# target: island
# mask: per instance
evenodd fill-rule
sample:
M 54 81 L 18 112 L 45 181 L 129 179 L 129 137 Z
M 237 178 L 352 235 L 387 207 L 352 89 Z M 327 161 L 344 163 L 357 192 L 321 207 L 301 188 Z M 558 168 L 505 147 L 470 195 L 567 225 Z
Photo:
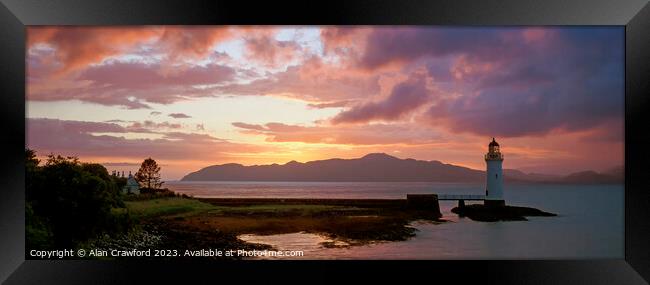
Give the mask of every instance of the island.
M 316 181 L 343 182 L 441 182 L 480 183 L 485 181 L 486 171 L 467 168 L 434 160 L 430 161 L 411 159 L 402 159 L 383 153 L 370 153 L 362 157 L 350 159 L 336 158 L 303 162 L 291 161 L 285 164 L 253 165 L 246 166 L 238 163 L 232 163 L 208 166 L 183 176 L 181 181 L 283 181 L 312 182 Z M 553 175 L 529 173 L 514 169 L 503 169 L 504 181 L 510 183 L 598 184 L 619 183 L 623 181 L 624 173 L 621 165 L 601 173 L 589 170 L 565 175 Z
M 481 204 L 473 204 L 469 205 L 462 205 L 454 208 L 450 211 L 462 217 L 467 217 L 475 221 L 487 222 L 506 221 L 527 221 L 526 217 L 535 216 L 541 216 L 546 217 L 553 216 L 557 216 L 557 214 L 546 212 L 535 208 L 515 206 L 506 205 L 500 206 L 492 206 Z

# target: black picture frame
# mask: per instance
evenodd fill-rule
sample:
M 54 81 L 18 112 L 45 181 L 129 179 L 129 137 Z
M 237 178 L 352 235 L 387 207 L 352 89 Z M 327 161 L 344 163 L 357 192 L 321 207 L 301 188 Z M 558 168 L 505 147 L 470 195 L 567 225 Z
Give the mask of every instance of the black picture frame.
M 650 156 L 650 137 L 646 123 L 650 117 L 647 111 L 650 104 L 650 6 L 647 0 L 613 1 L 561 1 L 509 0 L 481 1 L 351 0 L 305 1 L 164 1 L 34 0 L 0 0 L 0 99 L 0 113 L 4 134 L 0 136 L 3 153 L 0 171 L 0 280 L 10 284 L 39 284 L 152 283 L 156 280 L 189 283 L 191 279 L 202 278 L 217 283 L 227 276 L 247 283 L 257 281 L 286 281 L 293 273 L 308 273 L 313 280 L 335 282 L 347 280 L 347 274 L 368 280 L 394 278 L 402 282 L 412 279 L 463 281 L 505 284 L 646 284 L 650 278 L 650 179 L 647 160 Z M 25 75 L 25 25 L 151 25 L 155 24 L 203 24 L 346 25 L 610 25 L 625 26 L 626 41 L 625 152 L 625 258 L 601 260 L 492 260 L 408 261 L 329 261 L 309 262 L 279 261 L 203 262 L 115 261 L 43 261 L 25 260 L 24 219 Z

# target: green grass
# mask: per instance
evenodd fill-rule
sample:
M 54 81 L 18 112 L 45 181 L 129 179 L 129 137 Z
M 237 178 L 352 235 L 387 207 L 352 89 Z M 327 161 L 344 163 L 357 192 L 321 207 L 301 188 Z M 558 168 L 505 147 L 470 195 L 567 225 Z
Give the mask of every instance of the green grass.
M 161 216 L 186 215 L 190 215 L 214 209 L 216 208 L 209 204 L 193 199 L 181 198 L 175 197 L 173 198 L 164 198 L 140 201 L 127 201 L 126 205 L 129 212 L 133 217 L 140 218 L 149 218 Z
M 277 204 L 261 205 L 239 206 L 217 206 L 194 199 L 188 198 L 175 197 L 171 198 L 161 198 L 137 201 L 125 201 L 128 211 L 131 216 L 139 219 L 145 218 L 164 217 L 180 218 L 202 213 L 244 215 L 269 215 L 273 216 L 280 215 L 299 215 L 308 216 L 322 212 L 337 211 L 359 211 L 364 209 L 352 207 L 325 205 L 293 205 Z

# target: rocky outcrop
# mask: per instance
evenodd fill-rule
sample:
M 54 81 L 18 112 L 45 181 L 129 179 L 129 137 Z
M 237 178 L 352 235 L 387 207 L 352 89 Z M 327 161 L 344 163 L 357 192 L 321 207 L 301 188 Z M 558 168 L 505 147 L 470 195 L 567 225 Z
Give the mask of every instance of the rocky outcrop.
M 487 206 L 480 204 L 474 204 L 461 207 L 456 207 L 451 210 L 452 212 L 457 214 L 462 217 L 466 217 L 476 221 L 486 222 L 507 221 L 527 221 L 526 217 L 533 216 L 543 216 L 547 217 L 552 216 L 557 216 L 557 214 L 547 212 L 537 209 L 528 207 L 508 206 Z

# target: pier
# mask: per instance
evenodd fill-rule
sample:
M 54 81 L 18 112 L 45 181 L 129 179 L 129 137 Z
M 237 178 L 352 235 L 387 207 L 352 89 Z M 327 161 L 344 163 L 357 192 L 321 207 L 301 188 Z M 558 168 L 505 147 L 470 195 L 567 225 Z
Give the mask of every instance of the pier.
M 487 196 L 483 195 L 459 194 L 438 194 L 438 200 L 448 200 L 446 201 L 453 200 L 457 200 L 458 202 L 458 207 L 464 207 L 465 205 L 465 201 L 485 201 Z

